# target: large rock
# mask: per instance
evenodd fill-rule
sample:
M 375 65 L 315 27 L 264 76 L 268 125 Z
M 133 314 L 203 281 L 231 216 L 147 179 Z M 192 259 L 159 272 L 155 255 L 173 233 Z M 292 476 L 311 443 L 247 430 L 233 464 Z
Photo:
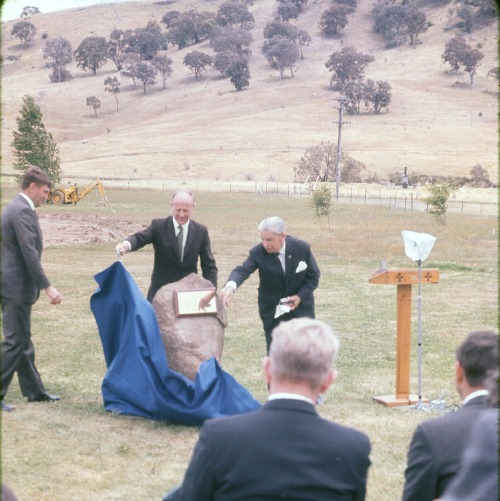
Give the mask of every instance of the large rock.
M 183 374 L 190 379 L 194 380 L 200 365 L 209 358 L 214 357 L 220 362 L 222 355 L 225 328 L 227 325 L 227 316 L 226 311 L 219 297 L 215 296 L 217 313 L 191 316 L 177 316 L 174 298 L 174 291 L 187 291 L 197 289 L 213 288 L 212 284 L 197 274 L 192 273 L 180 281 L 166 285 L 159 289 L 152 301 L 157 316 L 158 322 L 170 369 Z

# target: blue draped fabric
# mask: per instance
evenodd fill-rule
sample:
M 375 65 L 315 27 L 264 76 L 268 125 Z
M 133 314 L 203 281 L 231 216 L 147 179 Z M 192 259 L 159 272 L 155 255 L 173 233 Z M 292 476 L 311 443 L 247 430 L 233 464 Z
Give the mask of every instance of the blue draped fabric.
M 108 370 L 103 380 L 102 391 L 105 410 L 139 416 L 151 419 L 166 419 L 194 426 L 201 425 L 205 419 L 246 412 L 261 406 L 244 387 L 222 369 L 214 357 L 202 364 L 194 382 L 169 368 L 154 308 L 145 298 L 121 262 L 117 262 L 94 276 L 99 286 L 90 299 L 90 306 L 96 320 Z

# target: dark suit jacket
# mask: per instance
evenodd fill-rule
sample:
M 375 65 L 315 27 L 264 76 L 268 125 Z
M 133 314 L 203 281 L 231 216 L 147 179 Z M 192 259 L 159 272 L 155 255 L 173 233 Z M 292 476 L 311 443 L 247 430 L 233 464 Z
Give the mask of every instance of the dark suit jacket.
M 266 500 L 344 501 L 365 499 L 366 482 L 369 465 L 370 441 L 364 433 L 321 419 L 313 406 L 307 402 L 289 399 L 268 401 L 260 410 L 244 414 L 206 421 L 201 430 L 200 436 L 180 490 L 174 499 L 184 501 L 215 500 L 219 501 Z
M 499 497 L 499 489 L 498 478 L 499 452 L 498 448 L 499 442 L 498 429 L 499 411 L 497 407 L 482 412 L 475 422 L 470 433 L 468 442 L 461 460 L 460 469 L 442 497 L 442 501 L 461 501 L 465 500 L 498 501 Z
M 409 450 L 407 467 L 405 473 L 405 483 L 403 497 L 403 501 L 432 501 L 441 496 L 449 483 L 458 472 L 461 458 L 464 449 L 473 423 L 487 406 L 487 397 L 481 396 L 471 400 L 455 412 L 451 412 L 439 417 L 425 421 L 418 426 L 413 436 Z
M 238 287 L 255 271 L 259 269 L 259 276 L 258 303 L 260 316 L 266 331 L 271 330 L 277 306 L 281 298 L 297 294 L 301 299 L 301 303 L 294 312 L 297 317 L 307 317 L 314 318 L 315 314 L 313 291 L 317 288 L 320 275 L 319 270 L 309 244 L 306 242 L 290 236 L 286 236 L 285 274 L 277 257 L 266 252 L 262 244 L 258 244 L 251 249 L 247 258 L 243 264 L 235 268 L 228 277 L 228 281 L 234 281 Z M 307 267 L 304 271 L 296 272 L 298 266 L 301 261 L 306 263 Z
M 19 195 L 4 209 L 2 216 L 1 262 L 2 275 L 1 280 L 1 296 L 25 302 L 33 305 L 39 297 L 40 290 L 48 288 L 50 283 L 42 268 L 41 259 L 43 244 L 41 231 L 37 215 L 23 196 Z
M 127 238 L 131 245 L 131 252 L 139 249 L 148 244 L 153 244 L 154 252 L 154 264 L 147 299 L 151 301 L 158 290 L 164 285 L 178 281 L 192 273 L 198 273 L 198 257 L 200 258 L 203 277 L 208 280 L 216 287 L 217 283 L 217 269 L 214 257 L 212 253 L 208 230 L 205 226 L 190 219 L 187 238 L 184 250 L 184 257 L 181 264 L 176 237 L 173 216 L 160 219 L 154 219 L 149 227 Z

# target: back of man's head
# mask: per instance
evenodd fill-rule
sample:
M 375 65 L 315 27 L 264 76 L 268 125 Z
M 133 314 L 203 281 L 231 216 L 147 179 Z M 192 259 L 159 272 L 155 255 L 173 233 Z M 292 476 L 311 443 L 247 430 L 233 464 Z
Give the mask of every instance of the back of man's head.
M 330 328 L 323 322 L 308 318 L 299 318 L 280 323 L 274 330 L 269 355 L 272 366 L 273 377 L 283 381 L 307 382 L 311 388 L 317 388 L 322 384 L 332 367 L 335 360 L 339 345 L 339 341 Z
M 498 335 L 492 331 L 474 331 L 469 333 L 464 342 L 460 345 L 456 351 L 456 359 L 463 369 L 466 380 L 471 387 L 480 387 L 484 386 L 487 380 L 489 372 L 498 369 Z

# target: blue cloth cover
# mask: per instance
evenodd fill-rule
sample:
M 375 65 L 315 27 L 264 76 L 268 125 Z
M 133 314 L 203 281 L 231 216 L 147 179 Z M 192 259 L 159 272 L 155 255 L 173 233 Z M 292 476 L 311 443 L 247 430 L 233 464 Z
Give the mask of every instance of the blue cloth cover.
M 90 306 L 96 320 L 103 348 L 107 369 L 102 386 L 104 406 L 107 411 L 129 414 L 157 420 L 166 419 L 194 426 L 201 425 L 206 419 L 245 412 L 259 408 L 259 402 L 229 374 L 224 372 L 214 357 L 202 363 L 194 383 L 183 375 L 169 369 L 154 308 L 145 298 L 121 262 L 117 261 L 94 277 L 99 286 L 90 299 Z

